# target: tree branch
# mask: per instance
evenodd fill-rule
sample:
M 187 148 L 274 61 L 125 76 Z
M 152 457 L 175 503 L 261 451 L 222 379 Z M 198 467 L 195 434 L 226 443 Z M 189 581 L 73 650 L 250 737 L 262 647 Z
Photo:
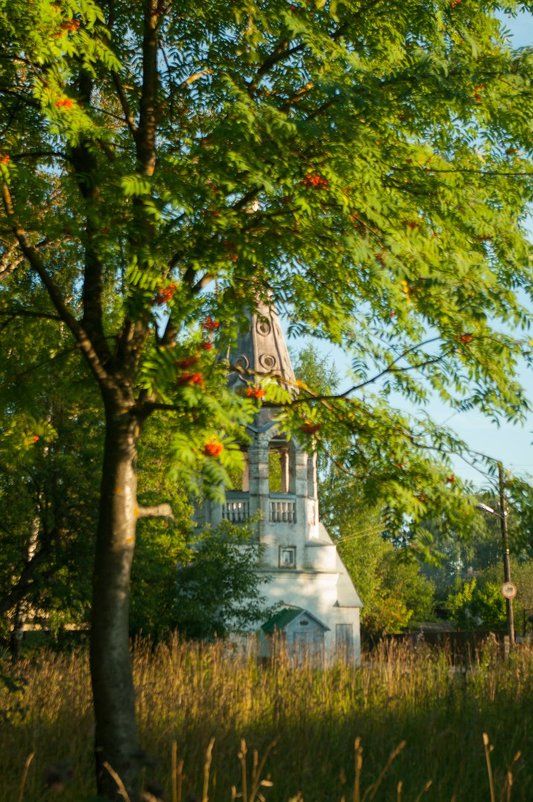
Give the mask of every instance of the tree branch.
M 14 97 L 21 102 L 32 108 L 40 111 L 40 106 L 39 102 L 34 99 L 29 93 L 25 94 L 15 90 L 6 86 L 0 86 L 0 94 L 3 94 Z
M 82 324 L 90 335 L 96 349 L 100 355 L 104 364 L 110 361 L 111 355 L 105 335 L 103 321 L 103 267 L 96 244 L 99 225 L 97 204 L 99 191 L 96 180 L 97 159 L 87 140 L 83 139 L 71 149 L 71 159 L 76 183 L 85 205 L 85 220 L 84 275 L 82 289 L 83 313 Z M 82 69 L 78 81 L 80 97 L 86 105 L 90 103 L 93 85 L 92 77 Z
M 138 174 L 150 178 L 154 175 L 156 163 L 157 102 L 159 82 L 158 63 L 158 33 L 160 6 L 159 0 L 144 0 L 142 59 L 142 87 L 140 103 L 139 123 L 135 137 Z M 128 315 L 125 319 L 118 341 L 117 358 L 121 364 L 129 362 L 131 368 L 135 365 L 148 330 L 146 323 L 139 319 L 133 321 Z M 135 229 L 130 239 L 132 251 L 137 251 L 155 238 L 154 226 L 144 198 L 135 198 L 133 202 Z
M 2 188 L 2 192 L 5 211 L 15 237 L 22 253 L 41 280 L 48 294 L 53 305 L 62 321 L 66 324 L 73 335 L 98 382 L 109 388 L 114 387 L 114 383 L 105 369 L 99 356 L 92 342 L 85 329 L 72 313 L 66 303 L 58 287 L 46 270 L 39 252 L 30 242 L 25 231 L 17 221 L 9 188 L 4 181 Z
M 288 48 L 288 39 L 282 39 L 269 56 L 267 56 L 257 71 L 257 75 L 259 80 L 274 66 L 281 61 L 284 60 L 305 49 L 305 43 L 303 42 Z M 331 40 L 336 41 L 347 29 L 347 25 L 341 25 L 331 36 Z M 381 0 L 377 0 L 379 3 Z
M 533 178 L 533 171 L 501 171 L 485 169 L 466 168 L 437 168 L 425 165 L 420 165 L 428 174 L 437 173 L 445 173 L 472 174 L 486 176 L 490 177 L 494 176 L 513 177 L 524 177 Z M 407 168 L 403 167 L 397 167 L 393 165 L 386 165 L 394 172 L 399 173 L 413 172 L 412 166 Z
M 73 348 L 66 349 L 40 362 L 32 364 L 30 367 L 23 371 L 20 371 L 14 374 L 14 381 L 16 382 L 28 375 L 32 375 L 42 367 L 47 366 L 55 362 L 68 356 L 77 350 L 77 344 L 72 347 Z
M 176 404 L 172 404 L 161 402 L 146 401 L 139 407 L 139 414 L 142 416 L 146 416 L 150 415 L 153 411 L 168 411 L 181 412 L 183 411 L 183 407 Z
M 136 139 L 138 130 L 133 116 L 131 112 L 130 106 L 119 76 L 114 70 L 112 73 L 112 79 L 116 89 L 120 104 L 124 114 L 124 119 L 135 141 Z
M 0 258 L 0 280 L 13 273 L 22 261 L 24 257 L 20 255 L 20 252 L 17 245 L 14 244 L 7 248 L 5 252 Z
M 158 505 L 146 507 L 138 507 L 137 518 L 156 518 L 160 517 L 174 519 L 173 511 L 170 504 L 166 503 L 162 503 Z
M 41 151 L 33 151 L 21 152 L 16 154 L 12 154 L 11 157 L 12 161 L 15 162 L 19 161 L 25 158 L 44 158 L 49 157 L 67 159 L 67 156 L 63 153 L 59 151 L 45 150 Z
M 304 403 L 333 401 L 346 399 L 351 394 L 377 381 L 388 373 L 398 373 L 416 370 L 437 363 L 449 355 L 445 352 L 412 365 L 410 364 L 403 367 L 397 367 L 397 363 L 412 353 L 425 346 L 440 340 L 440 335 L 416 344 L 405 350 L 380 371 L 370 378 L 356 385 L 352 386 L 342 393 L 320 394 L 315 394 L 312 389 L 300 381 L 292 382 L 286 379 L 281 380 L 286 389 L 303 390 L 308 394 L 301 398 L 294 398 L 285 404 L 278 403 L 274 404 L 265 403 L 264 406 L 291 406 Z M 275 378 L 275 373 L 268 374 L 247 369 L 244 369 L 237 365 L 231 365 L 229 370 L 244 377 L 252 377 Z M 166 408 L 163 404 L 162 408 Z
M 42 547 L 32 558 L 24 561 L 24 566 L 18 579 L 2 597 L 0 600 L 0 615 L 4 615 L 12 609 L 18 603 L 23 600 L 26 595 L 32 588 L 35 584 L 35 575 L 39 566 L 43 563 L 50 552 L 50 547 Z M 58 564 L 50 567 L 44 572 L 40 573 L 41 578 L 49 578 L 61 568 Z
M 301 43 L 290 48 L 285 47 L 288 43 L 287 40 L 282 40 L 269 56 L 264 61 L 257 71 L 257 76 L 259 80 L 274 66 L 279 62 L 287 58 L 304 49 L 305 44 Z
M 143 73 L 139 123 L 136 136 L 137 150 L 137 156 L 141 173 L 151 178 L 155 170 L 156 157 L 155 152 L 157 121 L 157 96 L 159 79 L 157 61 L 158 45 L 159 5 L 158 0 L 144 0 L 144 30 L 142 50 L 143 54 Z
M 318 396 L 311 395 L 312 400 L 317 401 L 337 400 L 346 398 L 354 392 L 376 382 L 385 375 L 389 373 L 397 373 L 406 372 L 419 369 L 438 362 L 447 356 L 447 353 L 443 353 L 437 356 L 428 358 L 419 363 L 402 367 L 397 367 L 397 363 L 411 353 L 426 345 L 430 344 L 441 339 L 440 337 L 433 337 L 423 342 L 419 343 L 404 351 L 384 368 L 372 377 L 360 383 L 349 388 L 344 393 Z M 293 403 L 300 403 L 310 400 L 307 398 L 295 399 Z

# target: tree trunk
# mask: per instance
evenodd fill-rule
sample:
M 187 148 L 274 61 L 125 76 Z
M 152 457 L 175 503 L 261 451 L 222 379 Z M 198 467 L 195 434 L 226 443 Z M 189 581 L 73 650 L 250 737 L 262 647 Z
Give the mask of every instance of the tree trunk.
M 139 782 L 142 757 L 139 747 L 135 710 L 135 700 L 129 642 L 129 606 L 131 569 L 134 551 L 137 513 L 137 479 L 135 466 L 139 425 L 135 415 L 116 399 L 104 398 L 106 417 L 106 427 L 100 503 L 93 582 L 92 616 L 90 657 L 95 719 L 95 749 L 98 793 L 110 799 L 117 799 L 118 786 L 106 764 L 119 776 L 132 802 L 139 798 Z

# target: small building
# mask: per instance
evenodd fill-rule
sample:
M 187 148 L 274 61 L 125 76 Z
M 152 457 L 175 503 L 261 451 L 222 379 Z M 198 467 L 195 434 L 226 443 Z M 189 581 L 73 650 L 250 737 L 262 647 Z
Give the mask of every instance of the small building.
M 245 451 L 245 467 L 240 487 L 227 492 L 224 505 L 207 501 L 197 515 L 198 524 L 215 526 L 225 519 L 237 524 L 254 520 L 254 536 L 263 549 L 257 571 L 269 579 L 263 590 L 269 604 L 276 605 L 278 611 L 268 622 L 258 622 L 261 649 L 264 656 L 269 654 L 269 638 L 276 629 L 286 640 L 288 647 L 299 652 L 306 649 L 314 654 L 320 651 L 328 658 L 338 654 L 348 655 L 357 661 L 360 655 L 360 610 L 362 604 L 334 543 L 319 518 L 316 454 L 296 439 L 287 440 L 276 424 L 276 411 L 263 406 L 249 429 L 250 442 Z M 235 355 L 230 359 L 234 368 L 228 382 L 237 390 L 263 376 L 275 376 L 288 387 L 296 387 L 294 372 L 277 314 L 272 307 L 261 304 L 250 317 L 248 330 L 239 338 Z
M 299 659 L 309 659 L 321 658 L 325 651 L 325 633 L 329 631 L 329 627 L 319 620 L 308 611 L 296 606 L 281 608 L 261 626 L 259 634 L 260 652 L 263 656 L 270 656 L 277 645 L 286 648 L 289 654 Z

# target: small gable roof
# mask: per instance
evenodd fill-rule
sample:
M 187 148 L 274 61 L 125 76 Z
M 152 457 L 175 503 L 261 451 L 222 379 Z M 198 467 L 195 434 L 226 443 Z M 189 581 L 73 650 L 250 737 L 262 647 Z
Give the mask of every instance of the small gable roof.
M 300 607 L 295 606 L 282 608 L 261 626 L 262 631 L 266 634 L 273 634 L 275 630 L 282 631 L 292 622 L 304 614 L 315 622 L 325 631 L 331 629 L 310 612 Z

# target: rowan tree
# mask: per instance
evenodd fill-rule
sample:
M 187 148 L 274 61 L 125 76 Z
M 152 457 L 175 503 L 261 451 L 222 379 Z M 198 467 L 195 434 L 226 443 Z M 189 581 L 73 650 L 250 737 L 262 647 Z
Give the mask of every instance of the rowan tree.
M 91 666 L 95 706 L 98 791 L 112 798 L 117 791 L 104 763 L 119 773 L 132 800 L 137 800 L 141 764 L 128 645 L 128 597 L 138 517 L 170 513 L 166 507 L 137 505 L 136 453 L 144 422 L 155 410 L 168 411 L 175 470 L 192 481 L 219 487 L 239 460 L 242 428 L 263 402 L 287 406 L 287 425 L 318 441 L 329 420 L 359 433 L 354 445 L 368 463 L 389 449 L 392 465 L 402 466 L 403 444 L 422 453 L 454 444 L 424 423 L 416 425 L 361 391 L 380 376 L 382 394 L 398 388 L 420 402 L 431 387 L 458 409 L 475 405 L 491 416 L 518 417 L 526 403 L 515 376 L 519 359 L 531 357 L 528 342 L 509 332 L 529 319 L 518 291 L 531 292 L 531 250 L 524 233 L 525 211 L 531 196 L 531 52 L 512 52 L 495 12 L 525 5 L 491 0 L 370 0 L 242 3 L 91 0 L 4 1 L 1 5 L 0 117 L 3 208 L 1 222 L 2 315 L 53 314 L 76 345 L 101 393 L 105 430 L 92 602 Z M 312 388 L 300 387 L 299 397 L 265 379 L 265 397 L 240 397 L 226 390 L 224 355 L 244 314 L 259 298 L 284 308 L 296 329 L 331 339 L 353 355 L 354 384 L 343 398 L 320 399 Z M 17 293 L 21 274 L 30 288 L 40 282 L 49 299 L 36 308 L 29 293 Z M 388 487 L 406 508 L 416 497 L 404 490 L 398 466 Z

